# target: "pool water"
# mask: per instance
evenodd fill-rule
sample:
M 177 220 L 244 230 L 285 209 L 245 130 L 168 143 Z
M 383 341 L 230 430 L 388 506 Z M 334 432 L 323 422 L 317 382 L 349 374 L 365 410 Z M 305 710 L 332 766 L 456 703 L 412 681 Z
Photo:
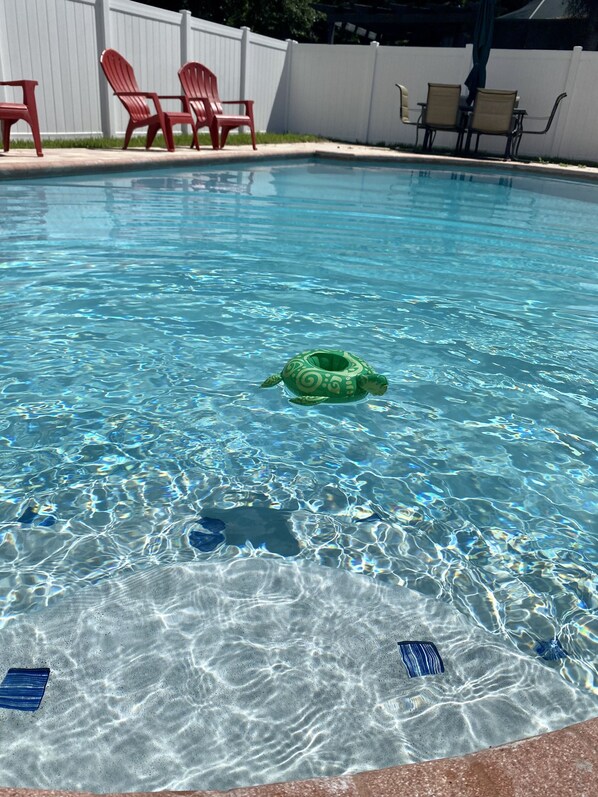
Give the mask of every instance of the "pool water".
M 1 251 L 0 587 L 2 624 L 88 584 L 170 563 L 263 557 L 305 560 L 413 589 L 444 602 L 533 657 L 554 640 L 567 655 L 550 663 L 571 683 L 598 695 L 598 580 L 596 372 L 598 186 L 521 175 L 295 161 L 3 183 L 0 199 Z M 303 407 L 290 404 L 282 385 L 260 391 L 259 384 L 299 351 L 338 348 L 358 354 L 389 379 L 388 393 L 350 404 Z M 207 551 L 188 542 L 201 516 L 222 519 L 225 542 Z

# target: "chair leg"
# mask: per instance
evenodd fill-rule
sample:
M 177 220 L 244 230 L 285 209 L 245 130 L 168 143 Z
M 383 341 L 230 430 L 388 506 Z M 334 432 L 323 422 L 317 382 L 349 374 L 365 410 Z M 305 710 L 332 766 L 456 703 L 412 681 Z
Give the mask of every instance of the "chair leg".
M 472 130 L 468 130 L 465 145 L 465 154 L 469 154 L 470 150 L 472 134 Z
M 198 123 L 194 123 L 192 127 L 192 140 L 190 148 L 194 148 L 199 151 L 200 148 L 198 138 Z
M 123 149 L 127 149 L 131 139 L 133 131 L 135 127 L 132 121 L 130 120 L 127 127 L 125 134 Z
M 146 141 L 146 149 L 149 149 L 151 147 L 160 128 L 159 122 L 148 126 Z
M 163 132 L 165 139 L 168 151 L 173 152 L 175 149 L 174 139 L 173 136 L 173 129 L 171 121 L 169 117 L 165 113 L 164 118 L 164 123 Z
M 225 145 L 229 133 L 231 128 L 227 127 L 221 127 L 221 132 L 220 149 L 223 149 Z
M 210 135 L 213 149 L 217 150 L 219 149 L 218 130 L 218 125 L 216 120 L 214 120 L 209 128 Z
M 522 131 L 514 135 L 512 146 L 512 158 L 517 159 L 520 146 L 523 134 Z
M 254 125 L 253 110 L 253 106 L 250 106 L 248 115 L 250 122 L 249 128 L 250 126 L 250 131 L 253 149 L 255 150 L 257 149 L 256 142 Z
M 2 120 L 2 131 L 3 149 L 5 152 L 9 152 L 10 142 L 10 131 L 11 127 L 14 122 L 10 120 Z
M 510 160 L 511 158 L 511 146 L 512 136 L 508 134 L 507 139 L 506 146 L 504 156 L 504 160 Z
M 36 151 L 38 157 L 43 157 L 42 147 L 36 106 L 34 102 L 28 109 L 30 125 L 31 127 L 33 139 Z

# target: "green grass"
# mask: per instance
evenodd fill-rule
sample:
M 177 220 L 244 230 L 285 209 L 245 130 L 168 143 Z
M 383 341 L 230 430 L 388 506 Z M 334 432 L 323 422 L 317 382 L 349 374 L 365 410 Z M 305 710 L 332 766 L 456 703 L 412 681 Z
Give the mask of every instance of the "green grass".
M 94 137 L 70 139 L 60 139 L 42 138 L 42 148 L 47 149 L 61 148 L 116 149 L 122 149 L 124 140 L 123 136 L 112 138 Z M 256 133 L 257 145 L 264 144 L 295 143 L 323 141 L 321 137 L 306 135 L 290 134 Z M 251 140 L 249 134 L 231 134 L 228 139 L 227 144 L 240 145 L 251 145 Z M 175 134 L 175 143 L 177 147 L 191 146 L 192 135 Z M 145 136 L 132 137 L 129 147 L 145 147 Z M 33 148 L 33 141 L 11 141 L 11 146 L 18 148 Z M 212 147 L 209 135 L 200 133 L 199 138 L 200 147 Z M 165 146 L 162 136 L 158 134 L 153 145 L 160 147 Z

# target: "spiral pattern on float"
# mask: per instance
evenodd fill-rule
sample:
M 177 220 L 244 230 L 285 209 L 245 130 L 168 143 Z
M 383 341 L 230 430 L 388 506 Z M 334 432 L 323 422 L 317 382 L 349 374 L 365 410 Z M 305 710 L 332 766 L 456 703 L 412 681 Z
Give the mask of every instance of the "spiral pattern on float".
M 303 393 L 312 393 L 320 387 L 324 381 L 322 373 L 317 371 L 314 369 L 306 369 L 297 374 L 295 378 L 295 386 Z

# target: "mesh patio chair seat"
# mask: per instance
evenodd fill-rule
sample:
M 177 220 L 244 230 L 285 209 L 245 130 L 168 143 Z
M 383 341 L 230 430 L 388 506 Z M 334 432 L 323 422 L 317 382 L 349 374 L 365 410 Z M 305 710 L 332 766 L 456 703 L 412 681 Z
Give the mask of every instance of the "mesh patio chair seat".
M 475 153 L 477 153 L 481 135 L 503 136 L 507 138 L 505 147 L 504 160 L 511 159 L 512 150 L 516 150 L 521 132 L 517 119 L 514 113 L 517 100 L 517 91 L 495 90 L 479 88 L 477 92 L 471 116 L 469 120 L 465 150 L 469 152 L 472 136 L 476 135 Z
M 421 124 L 425 132 L 424 137 L 423 150 L 431 150 L 437 131 L 454 132 L 458 134 L 456 149 L 460 150 L 463 131 L 460 106 L 461 86 L 457 84 L 449 84 L 429 83 L 426 103 L 423 109 Z
M 415 147 L 418 143 L 419 130 L 424 130 L 423 149 L 429 151 L 432 147 L 438 131 L 458 133 L 456 151 L 460 150 L 464 131 L 460 106 L 461 86 L 457 84 L 449 84 L 429 83 L 426 102 L 420 104 L 420 114 L 416 122 L 409 119 L 408 94 L 406 87 L 400 84 L 395 84 L 400 91 L 400 103 L 401 121 L 405 124 L 416 125 L 416 136 Z

